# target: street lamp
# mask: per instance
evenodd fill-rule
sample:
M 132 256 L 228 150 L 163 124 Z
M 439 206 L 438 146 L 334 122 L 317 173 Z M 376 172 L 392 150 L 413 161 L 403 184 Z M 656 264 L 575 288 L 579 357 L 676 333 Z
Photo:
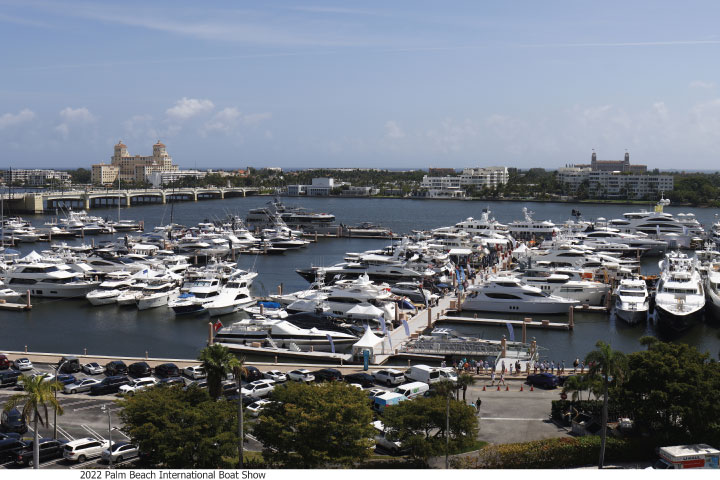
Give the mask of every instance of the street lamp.
M 55 406 L 54 409 L 53 435 L 53 439 L 57 440 L 57 407 Z M 56 368 L 55 381 L 57 384 L 58 380 L 58 376 L 62 368 L 67 361 L 67 360 L 58 365 Z M 55 405 L 57 404 L 57 388 L 55 388 L 54 391 Z
M 113 455 L 112 448 L 113 446 L 112 437 L 111 414 L 109 406 L 105 404 L 101 405 L 101 410 L 106 412 L 108 416 L 108 424 L 109 446 L 109 469 L 113 469 Z

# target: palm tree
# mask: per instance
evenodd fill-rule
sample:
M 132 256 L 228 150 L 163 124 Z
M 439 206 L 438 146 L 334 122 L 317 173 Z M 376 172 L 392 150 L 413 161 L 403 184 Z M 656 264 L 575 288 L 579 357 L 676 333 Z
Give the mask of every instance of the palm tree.
M 567 393 L 571 392 L 571 401 L 576 402 L 581 400 L 581 392 L 587 388 L 587 384 L 584 376 L 576 375 L 570 375 L 565 381 L 563 385 L 562 393 L 568 394 Z
M 40 375 L 32 377 L 21 375 L 18 381 L 22 382 L 24 389 L 24 393 L 16 394 L 9 398 L 4 407 L 4 411 L 8 411 L 24 403 L 21 414 L 26 422 L 33 421 L 33 469 L 39 469 L 39 444 L 38 423 L 45 427 L 48 423 L 48 406 L 54 409 L 58 414 L 63 415 L 63 410 L 55 396 L 55 392 L 61 388 L 61 384 L 57 381 L 49 382 L 43 382 L 44 376 Z
M 222 382 L 233 369 L 240 363 L 236 357 L 231 353 L 227 347 L 219 344 L 214 344 L 203 349 L 200 353 L 198 360 L 202 362 L 203 367 L 207 375 L 208 389 L 210 396 L 214 399 L 219 398 L 222 392 Z
M 463 402 L 467 401 L 466 400 L 466 394 L 468 387 L 475 384 L 475 378 L 471 374 L 463 373 L 458 376 L 457 385 L 460 388 L 462 388 L 463 396 Z
M 601 444 L 598 468 L 602 469 L 604 465 L 604 460 L 607 430 L 608 412 L 608 391 L 610 382 L 617 382 L 622 380 L 627 363 L 627 359 L 624 353 L 613 350 L 610 345 L 602 341 L 598 341 L 596 344 L 597 349 L 589 353 L 586 358 L 586 363 L 590 365 L 589 372 L 589 376 L 598 375 L 602 377 L 603 383 L 603 400 L 602 417 Z

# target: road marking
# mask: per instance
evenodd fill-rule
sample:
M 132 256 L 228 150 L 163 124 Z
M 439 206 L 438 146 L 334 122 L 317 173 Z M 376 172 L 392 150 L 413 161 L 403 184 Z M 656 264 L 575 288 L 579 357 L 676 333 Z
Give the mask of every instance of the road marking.
M 96 402 L 96 400 L 92 399 L 86 399 L 84 400 L 80 400 L 72 402 L 61 403 L 62 408 L 63 407 L 70 407 L 68 406 L 83 404 L 92 402 Z
M 100 434 L 86 424 L 82 424 L 81 427 L 91 434 L 94 438 L 98 440 L 103 441 L 105 440 Z
M 97 404 L 95 405 L 91 405 L 83 407 L 75 408 L 74 407 L 73 412 L 78 411 L 96 408 L 100 408 L 104 405 L 102 404 Z
M 545 421 L 548 419 L 544 418 L 525 418 L 505 417 L 481 417 L 481 420 L 488 420 L 511 421 Z
M 71 435 L 66 430 L 59 426 L 57 426 L 57 430 L 67 439 L 70 441 L 72 441 L 76 439 Z

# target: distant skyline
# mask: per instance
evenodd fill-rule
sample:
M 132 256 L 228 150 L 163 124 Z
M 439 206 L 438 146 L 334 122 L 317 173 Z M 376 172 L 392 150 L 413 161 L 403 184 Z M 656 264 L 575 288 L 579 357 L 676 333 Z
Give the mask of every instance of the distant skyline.
M 0 37 L 3 68 L 0 83 L 0 168 L 76 168 L 110 160 L 113 145 L 123 139 L 131 154 L 148 155 L 159 138 L 181 168 L 312 167 L 410 168 L 488 166 L 559 168 L 567 164 L 588 163 L 593 148 L 601 159 L 621 159 L 627 148 L 633 162 L 660 169 L 716 171 L 720 158 L 720 51 L 720 4 L 712 1 L 591 2 L 586 0 L 489 2 L 462 1 L 443 3 L 426 1 L 362 2 L 295 1 L 249 2 L 128 1 L 120 3 L 82 1 L 0 0 Z

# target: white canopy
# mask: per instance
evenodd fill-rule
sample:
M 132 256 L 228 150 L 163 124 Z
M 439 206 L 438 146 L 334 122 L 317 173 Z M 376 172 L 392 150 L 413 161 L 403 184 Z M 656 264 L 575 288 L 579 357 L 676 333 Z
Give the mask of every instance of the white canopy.
M 34 250 L 24 257 L 19 260 L 22 262 L 26 262 L 28 263 L 41 261 L 43 257 Z
M 367 327 L 365 333 L 353 346 L 353 353 L 360 353 L 364 350 L 369 350 L 373 356 L 375 353 L 375 348 L 380 349 L 381 347 L 382 339 L 376 335 Z
M 375 318 L 383 316 L 384 311 L 370 304 L 357 304 L 348 310 L 346 313 L 354 317 Z

